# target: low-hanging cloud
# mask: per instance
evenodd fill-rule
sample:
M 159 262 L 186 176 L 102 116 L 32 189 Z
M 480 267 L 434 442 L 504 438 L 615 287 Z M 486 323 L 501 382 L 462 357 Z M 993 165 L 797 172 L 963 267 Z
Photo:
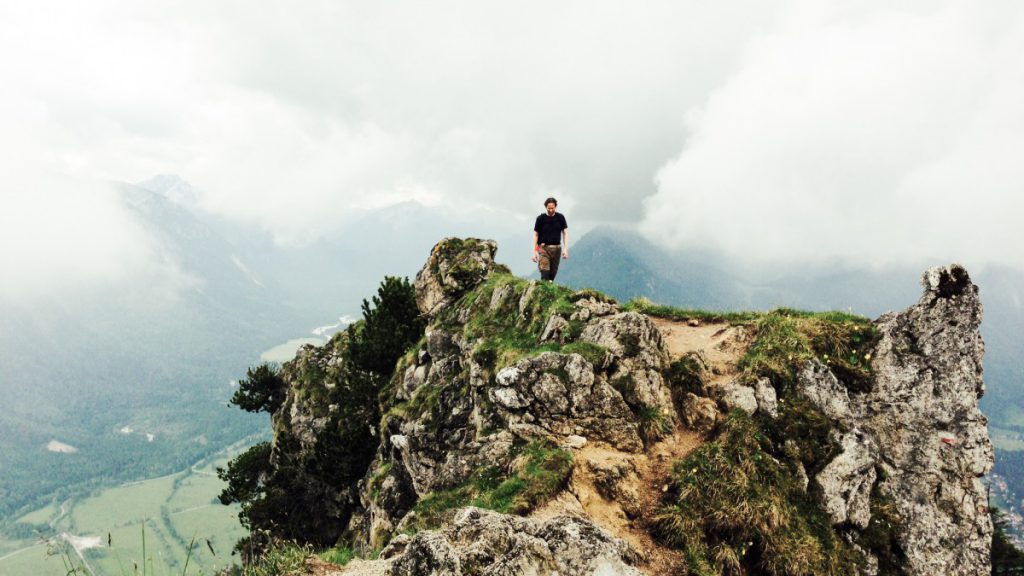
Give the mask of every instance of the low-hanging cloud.
M 748 260 L 803 261 L 841 260 L 882 264 L 923 258 L 1023 264 L 1024 227 L 1018 222 L 1024 213 L 1024 164 L 1019 157 L 1024 138 L 1024 7 L 1017 3 L 944 2 L 918 6 L 919 10 L 889 6 L 848 15 L 816 4 L 800 4 L 784 12 L 774 29 L 750 42 L 736 72 L 687 117 L 687 141 L 680 153 L 656 174 L 657 193 L 645 201 L 644 229 L 651 238 L 673 247 L 714 247 Z
M 525 227 L 545 196 L 555 194 L 574 207 L 574 221 L 635 221 L 640 215 L 639 197 L 652 192 L 651 174 L 683 140 L 679 130 L 685 110 L 725 77 L 742 39 L 771 16 L 771 8 L 706 5 L 701 2 L 656 1 L 628 10 L 612 1 L 485 3 L 460 1 L 364 3 L 348 2 L 204 2 L 191 0 L 142 4 L 125 0 L 104 0 L 88 4 L 44 0 L 30 4 L 8 3 L 0 8 L 0 68 L 20 99 L 42 112 L 31 132 L 0 134 L 8 142 L 33 145 L 51 158 L 48 169 L 77 176 L 138 182 L 158 173 L 177 173 L 205 191 L 201 204 L 210 210 L 263 225 L 285 243 L 301 243 L 344 227 L 353 209 L 413 199 L 471 214 L 485 208 L 505 220 L 522 215 Z
M 289 245 L 341 232 L 362 210 L 415 199 L 494 229 L 528 225 L 547 195 L 559 197 L 576 235 L 594 223 L 634 224 L 667 246 L 711 245 L 754 258 L 899 258 L 918 255 L 1009 260 L 1022 239 L 1012 217 L 1021 212 L 1016 188 L 1022 180 L 1013 152 L 1022 148 L 1021 9 L 1014 3 L 888 2 L 829 9 L 824 2 L 649 2 L 629 7 L 610 1 L 486 3 L 461 1 L 364 3 L 348 2 L 160 2 L 44 0 L 0 5 L 0 125 L 0 239 L 7 292 L 86 279 L 122 278 L 161 259 L 160 248 L 90 181 L 140 181 L 161 173 L 179 174 L 203 191 L 199 204 L 208 211 L 258 224 Z

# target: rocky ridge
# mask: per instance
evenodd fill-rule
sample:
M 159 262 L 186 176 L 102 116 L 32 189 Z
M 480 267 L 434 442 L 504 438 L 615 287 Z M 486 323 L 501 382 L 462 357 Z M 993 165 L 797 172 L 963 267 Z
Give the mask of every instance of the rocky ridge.
M 826 356 L 792 358 L 793 387 L 767 369 L 720 370 L 698 353 L 684 362 L 669 353 L 662 321 L 622 307 L 599 294 L 516 279 L 494 261 L 496 246 L 492 241 L 444 239 L 435 248 L 416 280 L 417 304 L 430 322 L 420 343 L 402 359 L 383 394 L 378 450 L 362 481 L 353 486 L 322 486 L 323 503 L 347 511 L 343 539 L 358 551 L 381 550 L 378 561 L 354 561 L 341 574 L 654 574 L 646 555 L 605 520 L 589 518 L 585 508 L 561 516 L 523 518 L 532 511 L 571 493 L 584 478 L 632 527 L 652 531 L 663 546 L 668 541 L 649 520 L 658 511 L 635 492 L 638 465 L 660 441 L 686 426 L 713 439 L 729 413 L 744 412 L 769 429 L 781 428 L 796 404 L 806 404 L 827 431 L 816 450 L 826 455 L 817 467 L 796 454 L 808 453 L 807 438 L 774 438 L 769 449 L 833 526 L 834 539 L 851 554 L 858 573 L 987 574 L 991 529 L 980 478 L 992 465 L 992 451 L 976 401 L 985 390 L 981 375 L 980 305 L 976 287 L 957 265 L 927 271 L 922 301 L 904 312 L 883 316 L 872 325 L 879 335 L 863 358 L 871 378 L 856 380 Z M 275 428 L 299 439 L 299 450 L 315 450 L 317 431 L 330 414 L 295 376 L 284 409 L 274 415 Z M 734 564 L 723 559 L 711 573 L 762 573 L 757 557 L 771 552 L 760 543 Z M 723 322 L 723 328 L 739 331 L 729 342 L 743 354 L 758 338 L 756 321 Z M 305 349 L 295 364 L 337 362 L 330 349 Z M 615 465 L 601 467 L 584 456 L 592 446 L 616 453 Z M 718 541 L 725 537 L 704 527 L 693 537 Z M 697 380 L 678 378 L 680 365 L 689 366 Z

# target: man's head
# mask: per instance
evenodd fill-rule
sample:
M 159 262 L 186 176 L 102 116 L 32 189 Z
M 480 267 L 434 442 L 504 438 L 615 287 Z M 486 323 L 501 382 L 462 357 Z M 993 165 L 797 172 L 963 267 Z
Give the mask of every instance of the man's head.
M 550 216 L 554 214 L 556 210 L 557 206 L 557 201 L 554 197 L 550 197 L 545 200 L 544 204 L 548 215 Z

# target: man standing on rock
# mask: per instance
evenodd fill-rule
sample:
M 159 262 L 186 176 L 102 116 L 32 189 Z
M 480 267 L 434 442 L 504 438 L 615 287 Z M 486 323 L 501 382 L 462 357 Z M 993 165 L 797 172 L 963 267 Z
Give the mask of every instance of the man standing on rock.
M 567 222 L 561 213 L 556 212 L 557 200 L 549 197 L 545 201 L 546 211 L 538 216 L 535 223 L 532 262 L 539 262 L 539 268 L 542 280 L 554 281 L 559 265 L 559 258 L 568 259 Z

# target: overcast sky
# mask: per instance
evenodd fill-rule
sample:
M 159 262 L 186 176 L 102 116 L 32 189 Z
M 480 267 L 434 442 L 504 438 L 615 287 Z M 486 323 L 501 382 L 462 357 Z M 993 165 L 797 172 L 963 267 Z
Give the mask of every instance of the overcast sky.
M 976 2 L 800 2 L 407 2 L 119 1 L 17 2 L 0 0 L 0 250 L 4 292 L 34 289 L 40 284 L 117 279 L 141 269 L 161 274 L 148 234 L 133 223 L 101 185 L 105 180 L 139 181 L 161 173 L 178 174 L 202 190 L 205 209 L 265 226 L 283 243 L 299 244 L 343 228 L 352 210 L 414 200 L 488 222 L 522 222 L 525 237 L 544 197 L 555 195 L 576 232 L 601 223 L 636 226 L 665 247 L 712 247 L 755 260 L 884 262 L 922 258 L 1024 264 L 1024 159 L 1024 4 L 1015 0 Z

